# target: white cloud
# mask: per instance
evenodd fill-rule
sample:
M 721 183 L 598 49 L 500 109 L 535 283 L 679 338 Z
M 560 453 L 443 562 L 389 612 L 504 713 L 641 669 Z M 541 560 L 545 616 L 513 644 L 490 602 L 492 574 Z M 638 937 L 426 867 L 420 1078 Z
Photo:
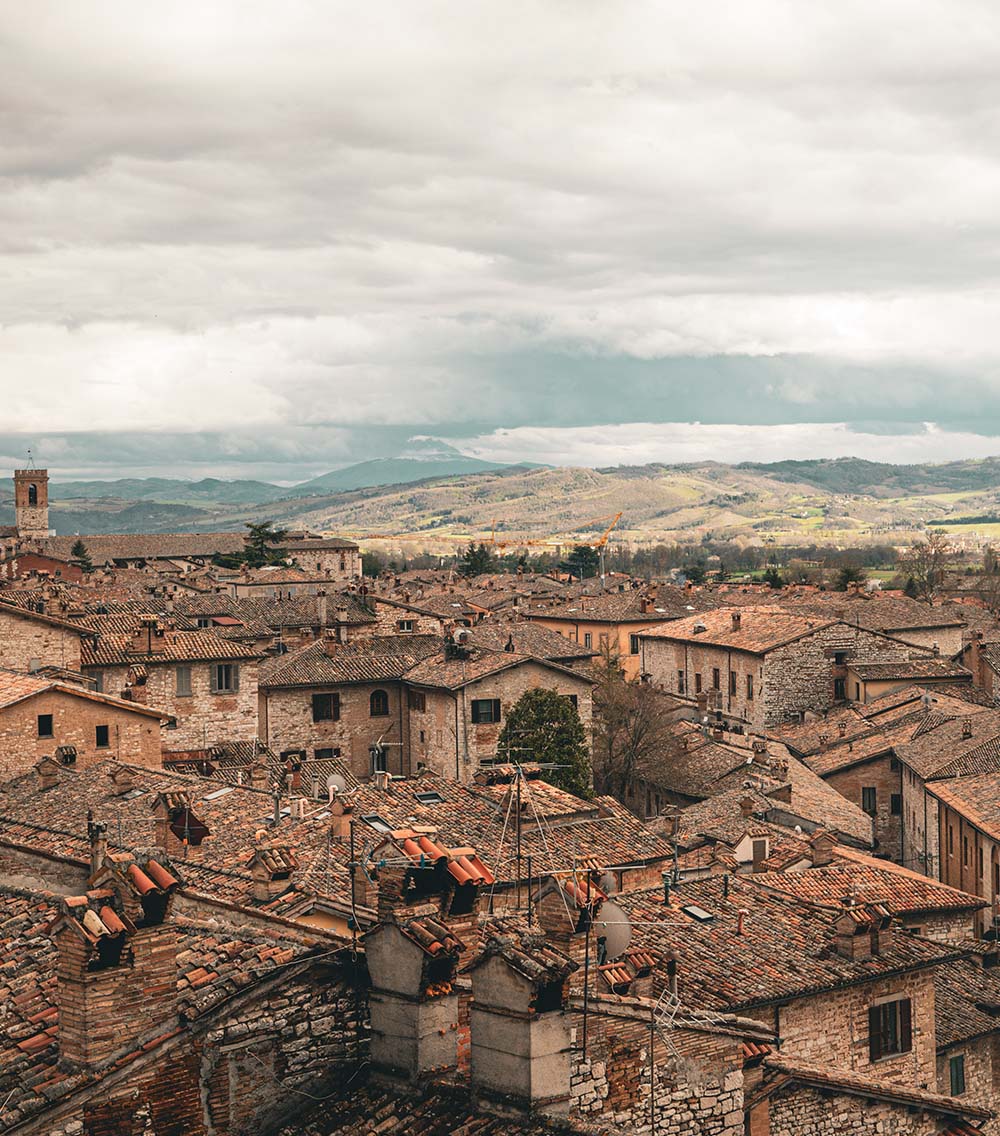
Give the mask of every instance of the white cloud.
M 747 367 L 744 389 L 762 418 L 829 417 L 829 361 L 883 368 L 877 382 L 844 385 L 845 412 L 877 419 L 952 414 L 948 381 L 960 368 L 988 417 L 1000 408 L 996 202 L 1000 189 L 1000 142 L 993 125 L 1000 84 L 1000 10 L 994 3 L 937 1 L 803 5 L 792 0 L 614 5 L 542 0 L 491 6 L 444 0 L 415 5 L 237 1 L 143 6 L 109 0 L 78 6 L 40 0 L 0 15 L 0 389 L 9 431 L 273 430 L 328 423 L 350 426 L 518 423 L 538 412 L 541 425 L 565 422 L 565 373 L 517 382 L 521 357 L 605 358 L 610 366 L 576 391 L 583 423 L 616 361 L 801 356 L 793 372 L 765 381 Z M 688 415 L 719 416 L 718 393 L 706 387 L 701 408 L 680 379 L 662 379 Z
M 607 467 L 658 462 L 668 464 L 711 461 L 734 463 L 747 461 L 764 462 L 852 456 L 879 462 L 917 463 L 988 457 L 1000 453 L 1000 438 L 945 431 L 928 422 L 920 432 L 890 435 L 867 433 L 843 423 L 805 423 L 763 426 L 759 425 L 639 422 L 578 428 L 527 427 L 500 430 L 455 442 L 465 452 L 482 459 L 502 462 L 537 461 L 545 464 Z

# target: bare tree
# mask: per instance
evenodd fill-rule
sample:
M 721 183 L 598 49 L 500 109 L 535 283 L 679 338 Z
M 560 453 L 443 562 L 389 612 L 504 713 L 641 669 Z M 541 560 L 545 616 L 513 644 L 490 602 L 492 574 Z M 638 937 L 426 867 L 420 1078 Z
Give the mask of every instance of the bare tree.
M 648 684 L 627 681 L 615 655 L 605 649 L 598 665 L 598 681 L 593 694 L 592 750 L 595 788 L 598 794 L 610 794 L 623 801 L 630 785 L 663 759 L 664 755 L 677 747 L 678 743 L 671 730 L 670 710 L 663 697 Z
M 933 600 L 941 585 L 947 563 L 952 555 L 952 550 L 944 533 L 939 530 L 933 530 L 926 540 L 916 543 L 898 556 L 899 569 L 912 583 L 912 594 L 929 602 Z

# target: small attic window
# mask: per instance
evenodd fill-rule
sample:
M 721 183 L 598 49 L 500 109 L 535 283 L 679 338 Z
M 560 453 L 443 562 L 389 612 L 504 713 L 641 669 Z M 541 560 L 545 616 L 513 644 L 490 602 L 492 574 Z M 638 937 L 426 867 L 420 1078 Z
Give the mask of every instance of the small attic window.
M 561 1010 L 563 1003 L 563 981 L 558 981 L 540 983 L 534 1005 L 535 1013 L 543 1013 Z
M 147 791 L 142 788 L 133 788 L 126 793 L 121 795 L 120 800 L 132 800 L 144 795 Z
M 696 905 L 688 905 L 681 908 L 682 912 L 701 923 L 705 923 L 714 920 L 715 916 L 706 910 Z
M 361 815 L 361 820 L 369 825 L 377 831 L 387 833 L 391 831 L 390 825 L 382 818 L 377 814 Z
M 422 804 L 431 804 L 444 803 L 445 799 L 438 791 L 429 791 L 415 794 L 415 799 Z

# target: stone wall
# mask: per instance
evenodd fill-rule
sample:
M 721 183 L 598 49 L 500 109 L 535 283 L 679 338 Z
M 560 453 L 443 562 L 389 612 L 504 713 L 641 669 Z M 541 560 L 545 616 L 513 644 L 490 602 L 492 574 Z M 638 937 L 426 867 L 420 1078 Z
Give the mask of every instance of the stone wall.
M 950 1058 L 960 1055 L 964 1057 L 966 1092 L 958 1099 L 990 1109 L 1000 1116 L 1000 1038 L 994 1035 L 979 1038 L 946 1049 L 938 1055 L 938 1090 L 942 1093 L 951 1095 Z M 994 1136 L 1000 1131 L 1000 1120 L 995 1117 L 982 1128 L 983 1133 Z
M 76 746 L 75 768 L 82 768 L 110 758 L 155 768 L 161 765 L 160 723 L 154 718 L 63 691 L 51 690 L 0 710 L 0 780 L 6 780 L 28 772 L 40 757 L 54 756 L 57 746 Z M 49 714 L 53 719 L 51 736 L 40 737 L 38 718 Z M 96 729 L 98 725 L 108 726 L 108 746 L 98 747 Z
M 761 1130 L 772 1136 L 842 1136 L 849 1133 L 861 1136 L 877 1133 L 881 1136 L 934 1136 L 941 1131 L 941 1117 L 921 1110 L 906 1108 L 901 1105 L 847 1094 L 833 1094 L 809 1087 L 793 1084 L 775 1091 L 768 1100 L 769 1127 Z
M 0 610 L 0 668 L 27 672 L 40 666 L 57 666 L 79 671 L 81 663 L 80 635 L 73 630 L 22 615 L 16 615 L 7 610 Z
M 899 761 L 888 755 L 884 755 L 830 774 L 824 779 L 845 798 L 861 808 L 864 788 L 873 787 L 876 793 L 876 811 L 873 818 L 877 852 L 897 862 L 902 862 L 902 773 Z M 894 813 L 892 808 L 894 795 L 898 800 L 900 812 Z
M 212 662 L 175 660 L 144 664 L 148 677 L 144 684 L 131 686 L 131 697 L 136 701 L 176 717 L 176 726 L 165 728 L 162 737 L 162 749 L 169 752 L 198 749 L 228 741 L 252 741 L 258 734 L 258 660 L 232 660 L 239 668 L 239 690 L 232 693 L 213 693 L 211 689 Z M 129 676 L 129 667 L 86 668 L 90 677 L 98 676 L 104 692 L 119 698 L 126 689 Z M 178 666 L 189 666 L 191 673 L 191 696 L 177 696 L 177 670 Z
M 681 1029 L 670 1030 L 669 1045 L 660 1033 L 651 1031 L 648 1005 L 640 1008 L 623 1004 L 621 999 L 591 998 L 587 1024 L 587 1052 L 584 1058 L 580 999 L 574 999 L 574 1047 L 571 1077 L 571 1115 L 587 1121 L 611 1122 L 620 1130 L 641 1134 L 653 1131 L 659 1136 L 741 1136 L 744 1130 L 741 1040 L 720 1034 Z M 651 1079 L 650 1058 L 651 1045 L 654 1070 Z
M 378 683 L 271 689 L 261 690 L 261 731 L 263 738 L 274 752 L 303 749 L 311 759 L 317 749 L 333 749 L 349 763 L 356 776 L 367 777 L 372 771 L 368 746 L 384 736 L 385 743 L 398 743 L 404 738 L 405 695 L 398 681 Z M 334 721 L 313 722 L 313 694 L 337 693 L 340 701 L 340 717 Z M 404 772 L 404 756 L 400 745 L 387 744 L 387 767 L 393 773 Z M 388 696 L 389 715 L 372 717 L 370 697 L 375 690 L 384 690 Z
M 782 1038 L 782 1054 L 824 1067 L 836 1067 L 857 1072 L 867 1077 L 907 1085 L 924 1085 L 934 1091 L 936 1080 L 936 1059 L 933 976 L 929 970 L 823 993 L 819 996 L 796 999 L 775 1009 L 748 1011 L 746 1015 L 761 1021 Z M 910 1052 L 883 1058 L 872 1064 L 869 1054 L 869 1008 L 879 999 L 897 997 L 910 997 L 912 1008 L 912 1048 Z

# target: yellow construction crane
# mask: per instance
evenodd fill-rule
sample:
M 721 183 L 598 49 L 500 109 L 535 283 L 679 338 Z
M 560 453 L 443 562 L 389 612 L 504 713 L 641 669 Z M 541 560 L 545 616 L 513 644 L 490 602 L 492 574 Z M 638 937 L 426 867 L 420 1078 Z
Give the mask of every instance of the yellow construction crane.
M 523 538 L 514 538 L 498 541 L 496 531 L 496 520 L 494 520 L 490 539 L 486 543 L 500 550 L 510 547 L 547 547 L 558 546 L 564 542 L 567 534 L 579 533 L 582 529 L 563 530 L 546 538 L 537 539 Z M 582 522 L 581 527 L 608 521 L 610 522 L 597 539 L 590 541 L 574 539 L 573 543 L 597 549 L 600 559 L 600 574 L 603 581 L 605 574 L 604 554 L 611 533 L 617 525 L 623 515 L 622 511 L 598 517 Z M 558 540 L 561 535 L 564 539 Z

